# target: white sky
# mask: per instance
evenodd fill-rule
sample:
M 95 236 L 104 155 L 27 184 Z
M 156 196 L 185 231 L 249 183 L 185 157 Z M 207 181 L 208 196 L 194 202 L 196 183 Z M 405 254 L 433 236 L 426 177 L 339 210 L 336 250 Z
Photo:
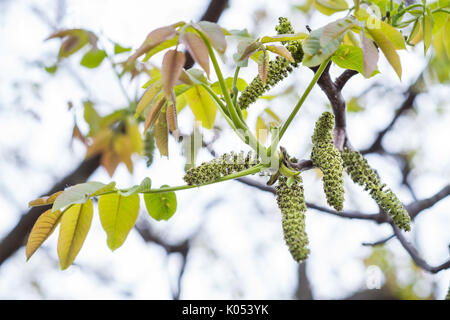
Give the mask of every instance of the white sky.
M 100 100 L 99 110 L 103 114 L 126 103 L 106 61 L 95 72 L 77 66 L 80 56 L 75 56 L 57 76 L 50 76 L 34 65 L 37 60 L 52 65 L 59 44 L 57 40 L 42 42 L 51 31 L 29 8 L 36 5 L 53 18 L 53 1 L 32 1 L 18 0 L 0 3 L 0 151 L 0 239 L 14 226 L 29 200 L 37 196 L 78 164 L 83 159 L 84 149 L 76 142 L 72 151 L 69 146 L 74 114 L 67 112 L 67 101 L 71 100 L 79 111 L 86 94 L 72 78 L 69 70 L 75 71 L 96 100 Z M 171 241 L 180 240 L 198 230 L 183 281 L 182 299 L 219 298 L 274 299 L 292 297 L 296 283 L 296 266 L 283 242 L 279 212 L 273 196 L 232 181 L 204 188 L 177 192 L 178 210 L 169 222 L 151 223 L 155 230 Z M 113 299 L 171 299 L 170 287 L 181 260 L 176 256 L 167 257 L 160 247 L 143 243 L 135 231 L 131 232 L 125 244 L 112 254 L 106 246 L 106 238 L 96 215 L 84 246 L 77 258 L 77 265 L 63 272 L 57 270 L 56 235 L 26 264 L 23 248 L 0 268 L 0 298 Z M 362 242 L 375 241 L 390 234 L 390 228 L 371 223 L 341 219 L 308 210 L 307 229 L 311 244 L 308 272 L 316 298 L 341 298 L 365 286 L 366 268 L 360 260 L 372 251 L 361 246 Z M 412 181 L 419 198 L 430 196 L 449 182 L 450 170 L 448 87 L 438 86 L 430 94 L 419 96 L 417 116 L 409 116 L 401 120 L 384 141 L 392 151 L 420 148 Z M 95 31 L 123 45 L 137 47 L 151 29 L 181 20 L 193 20 L 201 15 L 208 1 L 95 1 L 69 1 L 64 27 L 81 27 Z M 411 238 L 429 264 L 438 264 L 448 258 L 450 237 L 449 197 L 425 212 L 417 219 Z M 366 111 L 348 116 L 349 135 L 355 148 L 363 148 L 371 142 L 377 130 L 385 126 L 402 100 L 400 95 L 378 92 L 363 100 Z M 257 25 L 258 35 L 270 34 L 279 16 L 289 16 L 298 31 L 304 31 L 305 18 L 289 6 L 297 2 L 231 1 L 231 8 L 224 13 L 220 24 L 228 29 L 253 28 L 252 14 L 256 9 L 265 8 L 268 15 L 263 25 Z M 150 175 L 154 186 L 181 184 L 184 164 L 179 147 L 170 140 L 170 160 L 157 157 L 153 166 L 148 170 L 143 160 L 137 159 L 135 173 L 130 176 L 122 164 L 113 178 L 122 187 L 133 185 Z M 325 110 L 324 94 L 315 88 L 281 144 L 298 157 L 308 157 L 310 137 L 315 119 Z M 413 81 L 425 64 L 420 48 L 415 52 L 401 53 L 404 75 L 401 83 L 384 60 L 380 65 L 381 74 L 366 82 L 360 75 L 351 80 L 344 92 L 346 99 L 355 96 L 374 81 L 389 83 L 393 90 L 402 91 Z M 370 155 L 368 159 L 388 185 L 408 204 L 412 199 L 408 191 L 399 185 L 400 173 L 393 159 Z M 373 212 L 377 207 L 362 190 L 348 181 L 345 208 Z M 303 174 L 306 196 L 309 201 L 325 205 L 321 184 L 313 170 Z M 254 122 L 259 112 L 269 105 L 285 119 L 295 100 L 286 98 L 253 105 L 248 119 Z M 237 151 L 245 147 L 228 132 L 222 135 L 216 146 L 218 152 Z M 437 281 L 438 297 L 443 297 L 450 281 L 450 270 L 426 278 Z M 387 245 L 395 251 L 399 267 L 409 262 L 408 255 L 394 239 Z M 302 89 L 313 75 L 302 67 L 290 78 Z M 14 148 L 19 150 L 27 165 L 18 169 L 12 159 Z M 314 29 L 326 23 L 324 16 L 316 14 L 308 24 Z M 248 82 L 255 74 L 257 68 L 253 65 L 241 73 Z M 193 118 L 187 108 L 180 117 L 188 129 Z M 110 179 L 101 168 L 91 179 L 106 182 Z M 34 95 L 32 85 L 43 82 L 38 98 Z M 199 161 L 209 159 L 208 152 L 201 151 Z M 22 87 L 12 91 L 12 84 L 17 81 Z M 438 103 L 445 109 L 443 113 L 436 113 Z M 39 114 L 40 122 L 33 119 L 32 113 Z M 151 219 L 142 211 L 141 219 Z M 129 87 L 131 94 L 136 85 Z

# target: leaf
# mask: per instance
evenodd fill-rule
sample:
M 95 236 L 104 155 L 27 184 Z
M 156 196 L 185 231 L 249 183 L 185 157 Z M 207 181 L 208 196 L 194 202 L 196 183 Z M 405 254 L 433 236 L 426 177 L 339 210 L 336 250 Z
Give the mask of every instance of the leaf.
M 281 123 L 281 120 L 279 116 L 269 108 L 265 108 L 264 111 L 265 112 L 278 124 Z
M 168 220 L 172 217 L 175 212 L 177 207 L 177 203 L 176 196 L 175 192 L 171 191 L 172 192 L 152 193 L 148 193 L 144 194 L 144 199 L 147 210 L 149 214 L 153 218 L 158 221 L 163 220 Z M 168 186 L 163 186 L 160 188 L 167 187 Z
M 193 26 L 202 32 L 208 39 L 211 43 L 214 49 L 215 49 L 221 54 L 225 53 L 227 46 L 225 35 L 221 27 L 215 23 L 207 21 L 200 21 Z
M 116 191 L 117 189 L 115 188 L 116 184 L 117 183 L 113 181 L 106 185 L 102 188 L 101 188 L 92 194 L 91 197 L 97 196 L 102 194 L 103 193 L 112 191 Z
M 266 51 L 265 50 L 258 60 L 258 73 L 263 85 L 266 85 L 267 79 L 268 68 L 269 62 L 269 57 Z
M 146 90 L 139 101 L 136 107 L 136 111 L 134 117 L 136 118 L 140 115 L 162 90 L 162 83 L 158 81 L 146 89 Z
M 405 39 L 404 38 L 400 31 L 390 25 L 379 19 L 373 16 L 369 15 L 367 11 L 361 8 L 355 13 L 355 14 L 358 19 L 365 22 L 365 27 L 369 32 L 374 31 L 383 34 L 386 38 L 390 40 L 396 50 L 402 49 L 406 49 Z
M 266 49 L 280 56 L 285 58 L 291 62 L 295 62 L 295 61 L 290 52 L 286 47 L 278 45 L 269 45 L 271 46 L 266 46 Z
M 180 40 L 184 44 L 194 60 L 199 64 L 206 73 L 209 79 L 210 70 L 209 63 L 209 57 L 208 50 L 204 42 L 199 36 L 192 32 L 186 32 L 181 35 Z
M 339 19 L 324 26 L 322 32 L 320 36 L 320 44 L 323 48 L 330 42 L 341 37 L 356 24 L 356 19 L 351 17 Z
M 369 30 L 369 33 L 383 52 L 388 61 L 394 69 L 400 79 L 402 74 L 402 69 L 400 59 L 398 55 L 392 42 L 388 38 L 384 36 L 384 34 L 377 30 Z
M 136 185 L 132 187 L 125 192 L 120 192 L 120 194 L 126 197 L 134 194 L 146 192 L 151 190 L 151 186 L 152 182 L 150 178 L 147 177 L 142 180 L 142 182 L 138 185 Z
M 84 55 L 80 63 L 81 65 L 86 67 L 89 68 L 95 68 L 99 66 L 107 55 L 105 51 L 94 48 L 93 48 Z
M 114 54 L 119 54 L 131 51 L 132 49 L 129 47 L 124 47 L 117 43 L 115 43 L 114 46 Z
M 354 97 L 353 97 L 348 101 L 347 106 L 347 108 L 348 112 L 359 112 L 364 110 L 364 109 L 360 104 L 358 98 Z
M 154 48 L 165 41 L 176 36 L 176 31 L 175 27 L 177 24 L 174 25 L 171 25 L 163 27 L 158 28 L 150 32 L 141 46 L 137 49 L 135 53 L 128 58 L 127 62 L 131 62 L 134 61 L 142 55 L 147 52 Z
M 318 11 L 326 15 L 331 15 L 334 13 L 348 9 L 348 5 L 346 1 L 344 0 L 314 0 L 314 5 Z
M 243 79 L 242 78 L 238 78 L 236 84 L 238 91 L 242 91 L 248 86 L 247 82 Z M 216 94 L 221 95 L 222 95 L 221 86 L 220 88 L 220 84 L 217 80 L 217 82 L 214 82 L 211 86 L 211 88 Z M 232 91 L 233 81 L 233 77 L 229 77 L 225 79 L 225 83 L 227 88 L 230 92 Z
M 173 46 L 177 45 L 178 41 L 178 36 L 174 36 L 174 37 L 163 42 L 158 45 L 147 52 L 143 60 L 143 62 L 144 62 L 148 61 L 151 57 L 160 52 L 164 50 Z
M 53 74 L 56 73 L 58 66 L 57 64 L 53 64 L 55 65 L 47 66 L 44 67 L 45 71 L 49 73 L 49 74 Z
M 257 117 L 256 126 L 256 137 L 259 142 L 263 144 L 267 141 L 268 133 L 268 129 L 269 129 L 264 120 L 261 116 L 259 116 Z
M 303 32 L 298 32 L 300 33 L 290 34 L 281 34 L 273 36 L 263 36 L 260 40 L 261 43 L 280 42 L 289 41 L 302 40 L 304 39 L 309 35 Z
M 363 31 L 360 32 L 361 41 L 361 45 L 363 57 L 363 72 L 362 74 L 367 78 L 371 76 L 376 69 L 379 57 L 378 50 L 375 46 L 371 40 L 366 37 L 365 36 Z
M 105 168 L 110 177 L 112 177 L 116 169 L 120 162 L 120 159 L 118 155 L 113 151 L 109 149 L 102 153 L 102 155 L 100 161 L 101 165 Z
M 62 211 L 58 210 L 54 212 L 50 209 L 40 215 L 36 221 L 30 233 L 26 246 L 26 256 L 28 261 L 34 253 L 42 244 L 53 232 L 57 225 L 61 216 L 61 212 Z
M 54 212 L 62 208 L 72 204 L 77 204 L 86 202 L 92 194 L 106 186 L 102 182 L 91 181 L 90 182 L 82 183 L 66 188 L 56 199 L 53 205 L 52 210 Z
M 88 136 L 93 136 L 98 133 L 99 129 L 100 131 L 100 126 L 101 118 L 100 116 L 95 109 L 92 102 L 90 101 L 85 101 L 84 103 L 83 101 L 84 111 L 84 116 L 83 114 L 84 119 L 87 123 L 89 126 L 89 131 Z
M 426 55 L 426 53 L 431 43 L 432 38 L 433 20 L 431 12 L 430 13 L 428 9 L 427 11 L 423 18 L 423 26 L 422 24 L 423 29 L 424 49 L 424 55 Z M 449 36 L 450 36 L 450 35 L 446 35 Z
M 60 266 L 62 270 L 66 269 L 73 263 L 83 244 L 87 235 L 91 225 L 93 214 L 93 205 L 91 200 L 89 200 L 83 204 L 75 204 L 65 211 L 61 218 L 61 223 L 57 249 L 59 258 Z
M 320 46 L 320 38 L 324 28 L 319 28 L 321 29 L 314 30 L 303 42 L 304 57 L 303 58 L 303 65 L 310 67 L 316 66 L 320 64 L 330 57 L 339 47 L 343 37 L 342 35 L 336 39 L 333 40 L 327 43 L 326 46 Z
M 351 45 L 341 45 L 332 57 L 332 60 L 335 64 L 344 69 L 348 69 L 355 70 L 364 75 L 364 63 L 363 52 L 361 48 Z M 375 68 L 372 72 L 367 78 L 377 73 L 375 72 L 376 68 L 376 63 Z
M 153 126 L 158 118 L 160 112 L 166 103 L 167 101 L 165 97 L 161 95 L 162 96 L 158 97 L 150 107 L 145 120 L 144 127 L 144 133 L 151 127 Z
M 177 116 L 177 111 L 175 106 L 173 103 L 169 103 L 167 107 L 166 114 L 166 118 L 169 130 L 174 136 L 177 140 L 179 135 L 178 131 Z
M 180 51 L 174 50 L 168 50 L 164 56 L 162 63 L 162 67 L 161 72 L 162 76 L 163 90 L 167 98 L 175 102 L 175 96 L 173 92 L 173 88 L 181 73 L 186 60 L 184 53 Z
M 66 58 L 75 53 L 89 43 L 94 47 L 96 47 L 97 38 L 92 32 L 81 29 L 63 29 L 55 32 L 49 36 L 46 40 L 55 38 L 59 38 L 64 39 L 61 45 L 58 55 L 58 59 Z
M 100 196 L 98 205 L 100 220 L 103 228 L 107 235 L 107 246 L 113 251 L 120 247 L 126 239 L 129 233 L 134 226 L 138 217 L 140 203 L 138 194 L 133 194 L 129 196 L 124 196 L 116 193 Z
M 201 122 L 203 127 L 207 129 L 212 129 L 214 125 L 216 115 L 217 107 L 216 103 L 208 93 L 202 86 L 196 85 L 185 93 L 186 98 L 190 108 L 192 111 L 196 119 Z
M 243 49 L 238 60 L 239 61 L 247 60 L 250 56 L 261 48 L 261 43 L 256 41 L 253 41 L 243 48 Z
M 407 41 L 409 43 L 415 45 L 421 41 L 423 37 L 423 33 L 422 22 L 423 18 L 421 18 L 416 20 L 413 26 L 410 34 Z
M 64 191 L 59 191 L 49 196 L 46 196 L 38 198 L 29 202 L 28 206 L 31 207 L 47 205 L 54 203 L 55 199 Z
M 168 156 L 168 129 L 166 119 L 166 111 L 162 110 L 159 115 L 155 125 L 155 129 L 154 131 L 156 144 L 161 156 Z
M 126 167 L 131 174 L 133 171 L 133 163 L 131 157 L 133 153 L 133 147 L 131 139 L 126 135 L 120 134 L 116 136 L 115 137 L 113 143 L 113 151 L 118 155 L 121 162 L 125 163 Z

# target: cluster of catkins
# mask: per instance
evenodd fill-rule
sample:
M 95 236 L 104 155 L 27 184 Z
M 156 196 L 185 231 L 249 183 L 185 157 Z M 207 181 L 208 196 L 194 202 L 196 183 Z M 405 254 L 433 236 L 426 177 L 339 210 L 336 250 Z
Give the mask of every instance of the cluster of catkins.
M 323 186 L 328 204 L 338 211 L 342 211 L 344 198 L 344 183 L 343 172 L 344 168 L 355 183 L 362 185 L 370 194 L 384 212 L 390 216 L 395 224 L 406 231 L 410 230 L 410 216 L 402 204 L 393 192 L 385 186 L 363 156 L 358 152 L 345 148 L 341 153 L 333 144 L 334 114 L 325 111 L 316 123 L 312 139 L 313 145 L 311 160 L 314 166 L 320 168 L 323 173 Z M 282 214 L 282 222 L 285 240 L 294 259 L 299 262 L 307 258 L 309 252 L 307 235 L 305 231 L 305 217 L 306 205 L 304 197 L 301 176 L 296 176 L 294 182 L 282 176 L 278 180 L 278 184 L 276 188 L 278 205 Z
M 294 59 L 294 62 L 291 62 L 285 58 L 278 56 L 273 60 L 269 62 L 266 85 L 265 86 L 259 76 L 256 76 L 240 95 L 238 104 L 241 109 L 246 109 L 250 104 L 254 102 L 266 91 L 288 76 L 289 73 L 293 71 L 293 68 L 297 67 L 302 60 L 303 54 L 302 46 L 300 41 L 288 41 L 282 42 L 289 51 Z M 291 34 L 295 33 L 290 22 L 285 18 L 279 17 L 279 23 L 275 28 L 278 34 Z
M 250 151 L 246 155 L 244 152 L 236 153 L 232 152 L 224 154 L 220 157 L 204 163 L 194 168 L 189 169 L 183 178 L 188 185 L 200 185 L 208 183 L 230 174 L 242 171 L 260 163 L 254 153 Z

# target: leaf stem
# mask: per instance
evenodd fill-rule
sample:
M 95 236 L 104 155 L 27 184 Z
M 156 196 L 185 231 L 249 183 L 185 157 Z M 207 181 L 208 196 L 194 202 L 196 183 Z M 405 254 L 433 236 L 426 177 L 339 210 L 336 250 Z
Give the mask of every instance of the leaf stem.
M 331 58 L 332 57 L 330 57 L 321 64 L 319 68 L 314 75 L 314 76 L 306 89 L 300 98 L 298 102 L 285 122 L 279 132 L 277 141 L 280 141 L 284 134 L 287 129 L 298 112 L 309 94 L 314 86 L 317 82 L 325 69 Z M 268 148 L 268 154 L 269 156 L 272 148 L 272 147 Z

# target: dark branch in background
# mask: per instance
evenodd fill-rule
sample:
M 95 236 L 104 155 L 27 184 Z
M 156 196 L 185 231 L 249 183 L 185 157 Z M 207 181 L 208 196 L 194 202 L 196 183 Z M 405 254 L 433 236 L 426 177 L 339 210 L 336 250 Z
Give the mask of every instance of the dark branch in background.
M 0 241 L 0 266 L 19 249 L 25 245 L 28 235 L 37 219 L 47 208 L 45 207 L 35 207 L 23 214 L 21 218 L 14 228 Z M 100 165 L 100 156 L 85 160 L 70 174 L 59 181 L 47 192 L 43 195 L 47 195 L 62 190 L 68 186 L 80 183 L 85 182 Z M 212 0 L 201 19 L 212 22 L 217 22 L 219 18 L 228 5 L 228 0 Z M 184 67 L 188 70 L 193 64 L 192 58 L 191 60 L 187 60 Z
M 0 265 L 21 247 L 25 245 L 26 239 L 32 227 L 39 216 L 49 208 L 47 207 L 34 207 L 21 217 L 19 221 L 13 229 L 4 237 L 0 243 Z M 48 195 L 64 189 L 68 186 L 78 184 L 86 181 L 98 167 L 100 163 L 100 156 L 99 156 L 85 160 L 70 174 L 58 182 L 43 195 Z

